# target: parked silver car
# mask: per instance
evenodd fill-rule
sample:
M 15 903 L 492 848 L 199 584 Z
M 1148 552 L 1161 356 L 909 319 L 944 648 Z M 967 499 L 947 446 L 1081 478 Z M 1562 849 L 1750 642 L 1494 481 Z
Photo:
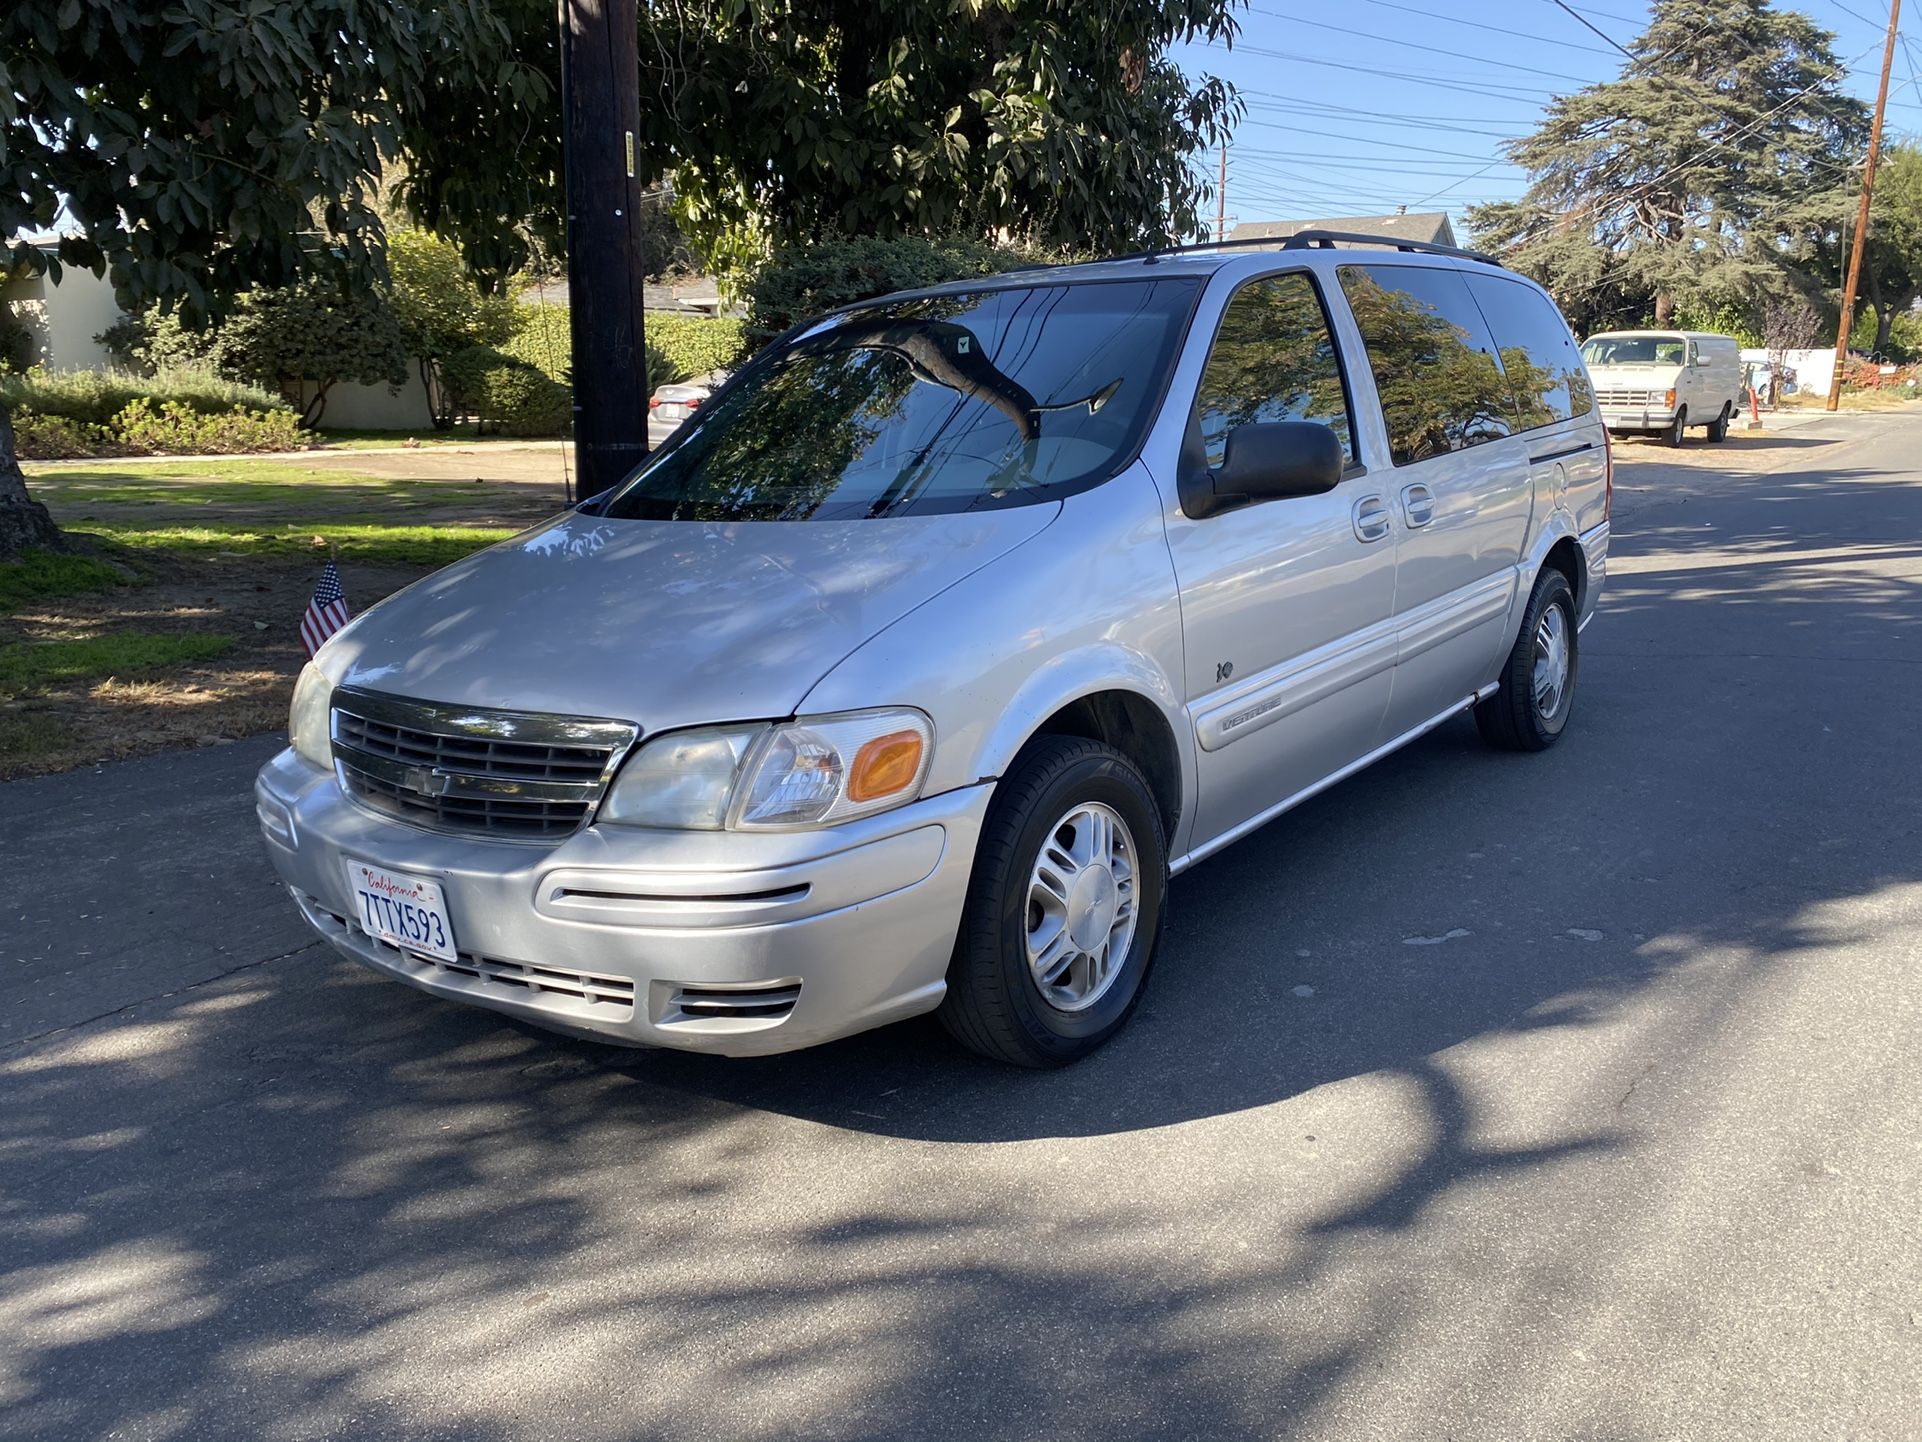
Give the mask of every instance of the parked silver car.
M 1576 346 L 1550 299 L 1533 283 L 1462 252 L 1345 248 L 1323 233 L 1272 248 L 1170 253 L 1003 276 L 880 299 L 826 317 L 747 364 L 636 474 L 603 497 L 415 584 L 349 624 L 298 681 L 287 748 L 260 773 L 256 799 L 270 854 L 307 921 L 343 954 L 428 991 L 594 1038 L 733 1054 L 782 1052 L 935 1009 L 969 1047 L 1027 1066 L 1067 1063 L 1113 1035 L 1139 1000 L 1161 935 L 1169 877 L 1467 708 L 1497 747 L 1539 751 L 1569 722 L 1579 642 L 1603 581 L 1611 492 L 1605 435 Z

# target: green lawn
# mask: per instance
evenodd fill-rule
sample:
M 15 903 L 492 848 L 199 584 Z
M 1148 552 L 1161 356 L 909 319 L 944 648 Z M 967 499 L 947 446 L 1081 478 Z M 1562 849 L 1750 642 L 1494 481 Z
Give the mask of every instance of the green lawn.
M 182 556 L 265 557 L 312 557 L 324 549 L 337 548 L 340 559 L 381 566 L 439 568 L 516 533 L 509 527 L 394 525 L 357 518 L 344 522 L 293 523 L 270 531 L 237 525 L 201 526 L 119 526 L 81 523 L 88 532 L 132 549 L 163 551 Z M 316 539 L 328 542 L 328 547 L 317 546 Z
M 12 562 L 0 563 L 0 615 L 7 615 L 34 601 L 112 590 L 130 581 L 122 569 L 92 556 L 53 554 L 33 549 Z
M 214 658 L 231 649 L 236 639 L 226 634 L 124 631 L 77 638 L 39 640 L 0 645 L 0 699 L 12 699 L 56 686 L 109 678 L 142 679 L 190 663 Z

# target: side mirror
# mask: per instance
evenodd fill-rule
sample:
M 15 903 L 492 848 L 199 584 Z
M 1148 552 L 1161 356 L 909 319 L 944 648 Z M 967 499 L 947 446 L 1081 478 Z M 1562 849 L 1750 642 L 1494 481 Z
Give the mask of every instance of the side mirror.
M 1341 443 L 1332 428 L 1317 422 L 1290 421 L 1249 423 L 1228 431 L 1222 466 L 1212 471 L 1196 466 L 1184 478 L 1180 488 L 1183 513 L 1197 519 L 1225 510 L 1262 501 L 1326 493 L 1339 484 L 1346 463 Z

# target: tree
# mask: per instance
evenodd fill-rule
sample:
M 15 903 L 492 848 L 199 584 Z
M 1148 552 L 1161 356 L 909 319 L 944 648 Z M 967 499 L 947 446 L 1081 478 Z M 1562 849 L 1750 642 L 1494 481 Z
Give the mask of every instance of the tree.
M 1887 353 L 1895 322 L 1922 298 L 1922 149 L 1912 144 L 1897 144 L 1882 150 L 1872 194 L 1871 221 L 1866 242 L 1863 275 L 1867 303 L 1875 312 L 1874 352 Z M 1857 196 L 1848 197 L 1852 213 Z
M 460 216 L 476 233 L 491 232 L 495 258 L 521 245 L 502 218 L 534 214 L 539 176 L 516 167 L 511 146 L 474 165 L 473 132 L 435 123 L 434 101 L 453 76 L 484 69 L 496 116 L 518 106 L 520 117 L 554 108 L 551 75 L 513 53 L 514 20 L 539 8 L 552 28 L 552 10 L 518 0 L 365 3 L 361 0 L 257 0 L 244 6 L 210 0 L 133 5 L 117 0 L 10 0 L 0 11 L 0 223 L 10 261 L 36 271 L 72 266 L 110 275 L 121 307 L 215 315 L 244 293 L 319 278 L 366 287 L 383 275 L 384 234 L 374 203 L 387 157 L 396 155 L 445 177 L 461 165 L 481 176 Z M 9 417 L 0 412 L 0 558 L 26 545 L 62 546 L 65 539 L 28 493 L 15 458 Z
M 738 279 L 770 249 L 830 234 L 963 236 L 1112 251 L 1192 232 L 1211 190 L 1187 161 L 1220 139 L 1241 108 L 1229 88 L 1211 77 L 1191 86 L 1167 55 L 1176 42 L 1234 36 L 1233 0 L 1118 0 L 1098 8 L 1067 0 L 682 0 L 641 9 L 641 123 L 637 161 L 643 180 L 671 191 L 674 219 L 709 269 Z M 513 198 L 545 193 L 530 209 L 501 209 L 502 173 L 443 147 L 409 168 L 402 195 L 429 228 L 456 238 L 479 269 L 499 273 L 523 262 L 531 239 L 558 247 L 559 117 L 542 113 L 529 125 L 482 64 L 450 68 L 435 76 L 411 124 L 465 136 L 477 154 L 514 156 Z M 515 38 L 505 48 L 555 79 L 552 4 L 496 0 L 496 10 Z M 493 218 L 502 213 L 528 216 L 525 230 L 503 235 Z
M 410 229 L 389 236 L 387 256 L 392 281 L 391 306 L 405 350 L 414 357 L 427 396 L 434 425 L 441 429 L 452 423 L 451 407 L 440 381 L 440 367 L 452 354 L 474 347 L 500 347 L 509 341 L 518 326 L 513 298 L 485 292 L 474 280 L 457 248 L 425 232 Z
M 1657 324 L 1668 325 L 1679 297 L 1752 301 L 1790 285 L 1786 216 L 1808 196 L 1831 186 L 1867 137 L 1864 106 L 1841 92 L 1832 36 L 1798 13 L 1775 11 L 1766 0 L 1656 0 L 1649 27 L 1627 47 L 1632 56 L 1617 79 L 1555 99 L 1537 130 L 1507 147 L 1512 158 L 1531 172 L 1531 185 L 1522 200 L 1472 208 L 1468 220 L 1479 244 L 1544 281 L 1571 316 L 1584 323 L 1637 318 L 1651 307 Z

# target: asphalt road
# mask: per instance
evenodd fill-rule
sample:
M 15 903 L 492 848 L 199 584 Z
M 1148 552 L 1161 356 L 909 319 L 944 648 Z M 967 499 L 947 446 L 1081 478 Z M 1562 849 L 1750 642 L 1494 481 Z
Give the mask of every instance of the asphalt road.
M 793 1058 L 732 1062 L 577 1046 L 380 981 L 307 944 L 254 839 L 247 780 L 269 743 L 214 748 L 0 789 L 0 1435 L 21 1438 L 1090 1439 L 1905 1439 L 1922 1437 L 1922 889 L 1915 734 L 1922 709 L 1922 417 L 1836 421 L 1672 465 L 1640 447 L 1622 471 L 1613 578 L 1586 645 L 1572 731 L 1546 756 L 1498 757 L 1456 723 L 1181 878 L 1158 974 L 1130 1030 L 1095 1060 L 1052 1076 L 993 1070 L 916 1023 Z

